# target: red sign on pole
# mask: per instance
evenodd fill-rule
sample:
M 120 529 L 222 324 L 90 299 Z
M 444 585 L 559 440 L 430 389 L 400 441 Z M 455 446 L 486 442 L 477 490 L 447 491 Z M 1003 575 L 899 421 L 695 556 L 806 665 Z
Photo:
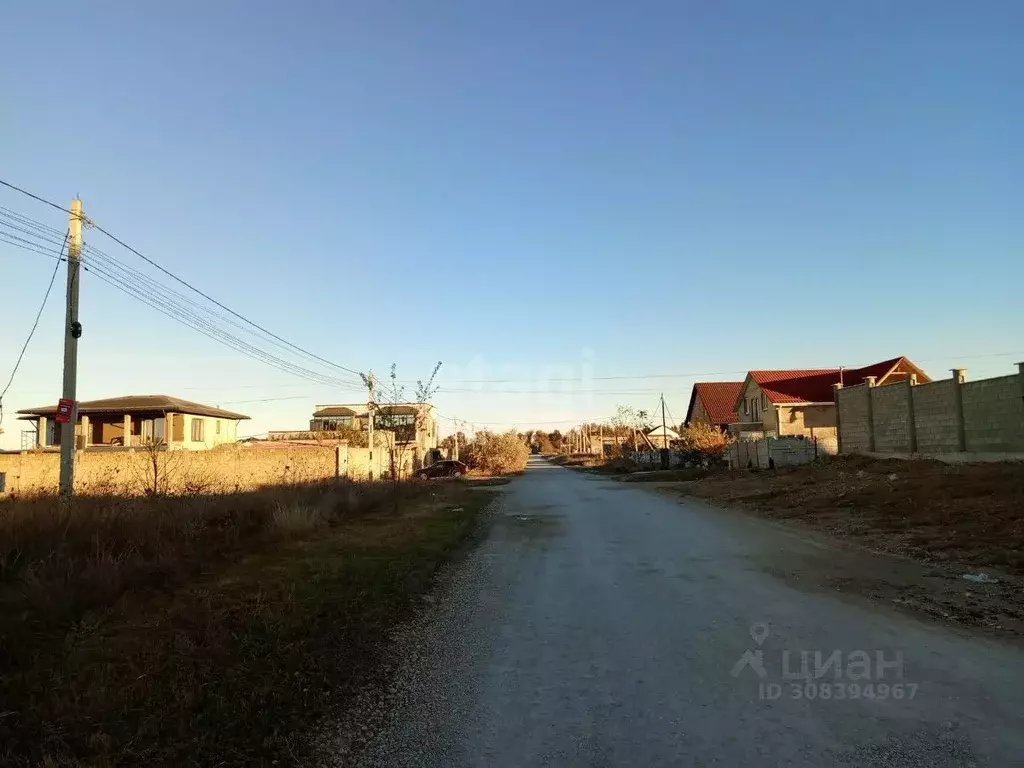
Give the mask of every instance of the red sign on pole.
M 55 421 L 62 423 L 67 423 L 71 421 L 72 416 L 74 409 L 75 401 L 67 398 L 63 398 L 58 401 L 57 410 L 55 417 Z

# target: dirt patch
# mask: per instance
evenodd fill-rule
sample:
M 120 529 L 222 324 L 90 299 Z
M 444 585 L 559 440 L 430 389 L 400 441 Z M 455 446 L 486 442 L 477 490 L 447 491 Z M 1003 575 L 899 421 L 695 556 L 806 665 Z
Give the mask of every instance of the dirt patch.
M 489 487 L 507 485 L 512 479 L 507 476 L 472 476 L 472 475 L 462 481 L 469 487 L 474 488 L 485 487 Z
M 675 495 L 694 496 L 757 513 L 768 518 L 787 521 L 875 551 L 909 558 L 927 568 L 897 574 L 882 564 L 877 572 L 867 574 L 861 569 L 844 570 L 838 563 L 824 577 L 834 589 L 861 594 L 953 622 L 1024 636 L 1024 493 L 1024 463 L 996 463 L 952 465 L 931 461 L 874 460 L 862 457 L 843 457 L 824 464 L 806 467 L 718 474 L 690 482 L 657 485 L 658 490 Z M 779 576 L 798 568 L 779 564 Z
M 701 479 L 709 476 L 709 471 L 702 468 L 679 468 L 677 469 L 645 471 L 618 476 L 617 479 L 623 482 L 652 482 L 659 483 L 663 482 L 690 481 Z

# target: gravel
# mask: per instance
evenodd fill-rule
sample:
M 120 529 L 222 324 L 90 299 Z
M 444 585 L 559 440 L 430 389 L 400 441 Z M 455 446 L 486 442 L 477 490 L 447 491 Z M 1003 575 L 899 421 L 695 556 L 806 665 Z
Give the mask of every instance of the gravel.
M 829 765 L 930 766 L 1018 765 L 1024 752 L 1024 655 L 1018 647 L 992 642 L 814 587 L 808 579 L 787 579 L 770 572 L 765 559 L 828 557 L 827 543 L 806 540 L 771 523 L 690 502 L 679 504 L 652 492 L 533 460 L 527 474 L 513 482 L 490 513 L 483 542 L 445 574 L 419 618 L 394 636 L 390 656 L 395 662 L 322 737 L 323 766 L 450 766 Z M 859 652 L 904 662 L 870 695 L 808 698 L 806 685 L 847 691 L 854 680 L 847 662 Z M 786 677 L 785 654 L 841 655 L 837 675 L 796 681 Z M 732 673 L 741 658 L 758 658 L 765 677 L 749 666 Z M 889 694 L 895 684 L 914 686 L 914 696 Z M 761 684 L 777 683 L 779 697 L 764 698 Z M 858 691 L 881 680 L 876 666 L 870 679 L 857 681 Z M 865 552 L 862 567 L 869 573 L 879 560 Z

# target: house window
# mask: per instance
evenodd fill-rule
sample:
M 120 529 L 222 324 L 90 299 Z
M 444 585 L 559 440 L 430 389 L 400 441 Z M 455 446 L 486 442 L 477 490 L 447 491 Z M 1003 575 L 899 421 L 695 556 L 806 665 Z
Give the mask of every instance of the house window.
M 193 418 L 191 422 L 191 438 L 193 442 L 204 442 L 204 419 Z
M 767 398 L 766 396 L 763 392 L 761 395 L 761 405 L 762 409 L 768 408 L 767 407 Z
M 322 431 L 336 431 L 343 427 L 352 427 L 352 416 L 341 416 L 339 417 L 325 418 L 318 421 L 319 427 Z
M 0 493 L 3 493 L 5 491 L 6 481 L 6 473 L 0 472 Z
M 415 421 L 415 416 L 411 414 L 397 414 L 381 413 L 377 415 L 375 423 L 377 428 L 387 428 L 413 425 Z
M 744 400 L 743 403 L 743 412 L 746 416 L 749 412 L 748 400 Z
M 216 424 L 215 431 L 216 435 L 220 435 L 221 433 L 221 421 L 217 419 Z

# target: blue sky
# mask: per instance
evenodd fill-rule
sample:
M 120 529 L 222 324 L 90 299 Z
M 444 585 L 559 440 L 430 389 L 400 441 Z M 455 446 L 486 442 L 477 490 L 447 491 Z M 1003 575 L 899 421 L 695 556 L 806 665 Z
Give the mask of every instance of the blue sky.
M 140 250 L 249 318 L 332 361 L 415 379 L 443 360 L 438 409 L 469 422 L 524 425 L 609 415 L 618 403 L 651 409 L 663 387 L 675 420 L 682 419 L 693 376 L 623 379 L 601 377 L 701 373 L 727 380 L 750 368 L 858 365 L 905 353 L 937 378 L 960 363 L 972 378 L 1010 373 L 1020 358 L 1024 154 L 1023 5 L 1016 2 L 577 2 L 325 2 L 36 3 L 7 8 L 0 36 L 0 176 L 63 204 L 78 193 L 89 216 Z M 308 383 L 244 358 L 86 276 L 82 288 L 81 398 L 162 391 L 251 413 L 243 433 L 302 426 L 313 403 L 352 400 L 360 395 Z M 55 401 L 60 387 L 63 288 L 60 281 L 5 404 L 4 448 L 17 443 L 13 409 Z M 51 261 L 2 243 L 0 374 L 5 380 L 49 279 Z M 8 191 L 0 191 L 0 205 L 64 230 L 61 214 Z M 86 241 L 137 266 L 130 255 L 91 229 Z

